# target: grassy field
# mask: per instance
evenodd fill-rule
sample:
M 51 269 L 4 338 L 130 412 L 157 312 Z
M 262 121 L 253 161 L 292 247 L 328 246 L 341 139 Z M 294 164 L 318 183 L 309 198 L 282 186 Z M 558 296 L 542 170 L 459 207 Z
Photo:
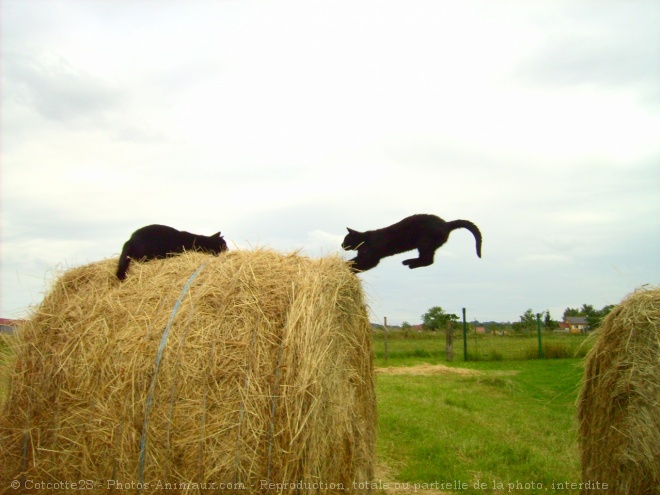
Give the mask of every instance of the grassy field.
M 378 406 L 377 476 L 374 493 L 421 493 L 502 494 L 579 493 L 579 489 L 570 489 L 571 483 L 579 483 L 580 479 L 575 413 L 575 402 L 583 369 L 583 358 L 531 360 L 462 361 L 462 357 L 453 363 L 444 362 L 444 354 L 438 351 L 439 338 L 393 339 L 388 341 L 389 367 L 408 367 L 408 371 L 419 370 L 422 363 L 440 363 L 449 364 L 454 372 L 428 375 L 378 373 L 376 381 Z M 382 338 L 375 338 L 376 367 L 385 368 Z M 0 368 L 6 363 L 6 348 L 0 345 Z M 473 370 L 474 374 L 466 374 L 465 369 Z M 1 396 L 7 392 L 0 387 Z
M 581 481 L 575 415 L 575 403 L 583 370 L 583 358 L 593 341 L 584 335 L 542 334 L 545 359 L 538 359 L 538 341 L 535 335 L 527 337 L 481 335 L 468 337 L 468 362 L 463 361 L 463 338 L 454 338 L 454 363 L 446 363 L 444 333 L 411 334 L 406 338 L 396 333 L 388 336 L 388 360 L 385 359 L 385 343 L 382 333 L 374 337 L 376 367 L 415 367 L 425 363 L 447 365 L 458 370 L 469 369 L 480 373 L 473 375 L 447 373 L 432 375 L 395 375 L 380 373 L 377 378 L 378 411 L 379 415 L 378 458 L 387 475 L 389 490 L 397 483 L 399 488 L 428 488 L 442 492 L 479 494 L 514 493 L 580 493 L 572 484 Z
M 479 375 L 443 374 L 428 376 L 379 374 L 377 378 L 378 418 L 378 459 L 386 466 L 390 480 L 460 493 L 579 493 L 564 489 L 559 483 L 579 483 L 579 460 L 575 418 L 575 403 L 579 382 L 583 372 L 581 359 L 550 360 L 464 363 L 467 368 L 479 371 Z M 450 483 L 460 483 L 460 491 Z

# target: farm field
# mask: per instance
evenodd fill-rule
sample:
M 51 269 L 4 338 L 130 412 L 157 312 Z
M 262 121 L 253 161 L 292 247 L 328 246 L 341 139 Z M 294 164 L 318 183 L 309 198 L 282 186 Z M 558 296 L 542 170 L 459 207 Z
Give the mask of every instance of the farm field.
M 390 357 L 387 368 L 382 355 L 382 340 L 374 339 L 377 369 L 376 388 L 378 405 L 377 476 L 374 493 L 454 493 L 477 494 L 524 493 L 579 493 L 579 489 L 571 489 L 571 483 L 580 483 L 580 473 L 575 416 L 575 402 L 583 369 L 583 358 L 532 360 L 475 361 L 446 363 L 433 353 L 438 340 L 418 339 L 414 346 L 410 346 L 410 340 L 388 341 Z M 5 367 L 6 347 L 0 350 L 0 366 Z M 7 394 L 4 382 L 0 387 L 0 396 Z M 410 374 L 394 374 L 403 371 Z
M 375 366 L 380 369 L 377 378 L 378 422 L 378 458 L 389 479 L 414 492 L 415 485 L 452 493 L 490 494 L 507 493 L 580 493 L 570 485 L 580 482 L 580 472 L 575 403 L 584 369 L 582 357 L 558 359 L 524 359 L 539 349 L 537 339 L 512 336 L 479 336 L 475 346 L 474 334 L 468 342 L 468 354 L 472 361 L 463 362 L 463 339 L 454 339 L 454 363 L 446 363 L 444 333 L 388 337 L 388 358 L 386 362 L 383 334 L 374 337 Z M 558 354 L 544 353 L 549 356 L 584 356 L 593 343 L 586 335 L 543 335 L 543 345 Z M 391 374 L 406 368 L 413 374 Z M 475 361 L 475 348 L 481 352 Z
M 442 491 L 465 493 L 574 493 L 558 483 L 578 483 L 580 479 L 579 457 L 575 416 L 575 402 L 583 370 L 582 359 L 466 363 L 462 366 L 479 374 L 440 373 L 429 375 L 397 375 L 380 372 L 377 376 L 378 424 L 378 460 L 384 465 L 389 479 L 413 487 L 415 483 Z

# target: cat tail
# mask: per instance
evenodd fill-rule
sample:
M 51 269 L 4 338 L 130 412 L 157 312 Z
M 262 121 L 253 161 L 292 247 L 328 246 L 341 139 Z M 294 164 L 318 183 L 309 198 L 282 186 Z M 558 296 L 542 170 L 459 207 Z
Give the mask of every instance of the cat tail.
M 116 275 L 119 280 L 123 280 L 126 278 L 126 274 L 131 260 L 129 253 L 130 249 L 130 243 L 126 242 L 123 247 L 121 255 L 120 254 Z
M 450 232 L 456 229 L 464 228 L 470 231 L 473 235 L 475 239 L 476 243 L 476 252 L 479 258 L 481 258 L 482 236 L 480 231 L 478 227 L 473 223 L 467 220 L 456 220 L 447 222 L 448 226 Z

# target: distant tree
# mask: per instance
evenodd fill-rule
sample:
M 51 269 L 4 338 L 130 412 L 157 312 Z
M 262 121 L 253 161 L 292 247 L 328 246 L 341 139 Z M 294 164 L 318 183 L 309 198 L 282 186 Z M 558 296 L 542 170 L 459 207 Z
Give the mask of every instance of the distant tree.
M 404 321 L 401 325 L 402 331 L 405 339 L 406 338 L 407 338 L 412 327 L 407 321 Z
M 600 324 L 602 320 L 614 307 L 614 305 L 606 305 L 600 310 L 596 310 L 593 305 L 587 304 L 583 304 L 580 309 L 572 308 L 567 308 L 564 312 L 564 318 L 571 316 L 581 316 L 586 318 L 587 322 L 587 330 L 590 331 L 596 329 Z
M 520 321 L 513 324 L 513 326 L 515 331 L 528 331 L 533 330 L 536 326 L 536 316 L 531 308 L 526 310 L 524 314 L 520 316 Z
M 581 309 L 580 310 L 580 315 L 583 316 L 587 316 L 587 317 L 596 313 L 596 311 L 593 305 L 585 304 L 583 304 Z
M 545 330 L 553 330 L 557 328 L 558 326 L 558 322 L 553 320 L 549 311 L 550 310 L 546 310 L 544 314 L 544 326 Z
M 528 324 L 533 324 L 536 322 L 536 318 L 535 314 L 531 308 L 530 307 L 520 318 L 521 322 Z
M 436 306 L 429 309 L 426 313 L 422 315 L 423 328 L 434 331 L 446 329 L 446 325 L 447 321 L 458 321 L 458 315 L 446 313 L 440 306 Z
M 606 305 L 600 310 L 593 311 L 591 314 L 587 314 L 587 330 L 590 331 L 594 330 L 599 327 L 602 321 L 612 310 L 616 306 L 612 305 Z
M 535 331 L 537 327 L 537 320 L 536 313 L 531 309 L 526 310 L 524 314 L 520 316 L 519 321 L 511 323 L 511 328 L 514 332 Z

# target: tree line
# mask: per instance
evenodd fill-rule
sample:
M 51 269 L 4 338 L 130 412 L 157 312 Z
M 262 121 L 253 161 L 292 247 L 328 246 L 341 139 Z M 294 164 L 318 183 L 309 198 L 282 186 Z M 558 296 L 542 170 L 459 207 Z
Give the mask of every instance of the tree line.
M 562 321 L 571 316 L 578 316 L 585 317 L 588 331 L 593 330 L 599 326 L 603 318 L 609 314 L 615 305 L 607 305 L 599 310 L 588 304 L 584 304 L 579 308 L 566 308 L 563 314 Z M 446 312 L 441 306 L 434 306 L 421 316 L 423 329 L 432 331 L 445 330 L 448 322 L 459 322 L 459 316 L 455 314 Z M 518 321 L 509 324 L 490 322 L 486 324 L 491 330 L 499 330 L 509 327 L 515 332 L 535 331 L 537 327 L 537 314 L 530 308 L 521 315 Z M 549 310 L 540 312 L 542 329 L 549 331 L 556 330 L 561 322 L 553 319 Z M 412 326 L 405 321 L 400 327 L 404 330 L 409 330 Z M 480 323 L 473 320 L 472 325 L 479 325 Z

